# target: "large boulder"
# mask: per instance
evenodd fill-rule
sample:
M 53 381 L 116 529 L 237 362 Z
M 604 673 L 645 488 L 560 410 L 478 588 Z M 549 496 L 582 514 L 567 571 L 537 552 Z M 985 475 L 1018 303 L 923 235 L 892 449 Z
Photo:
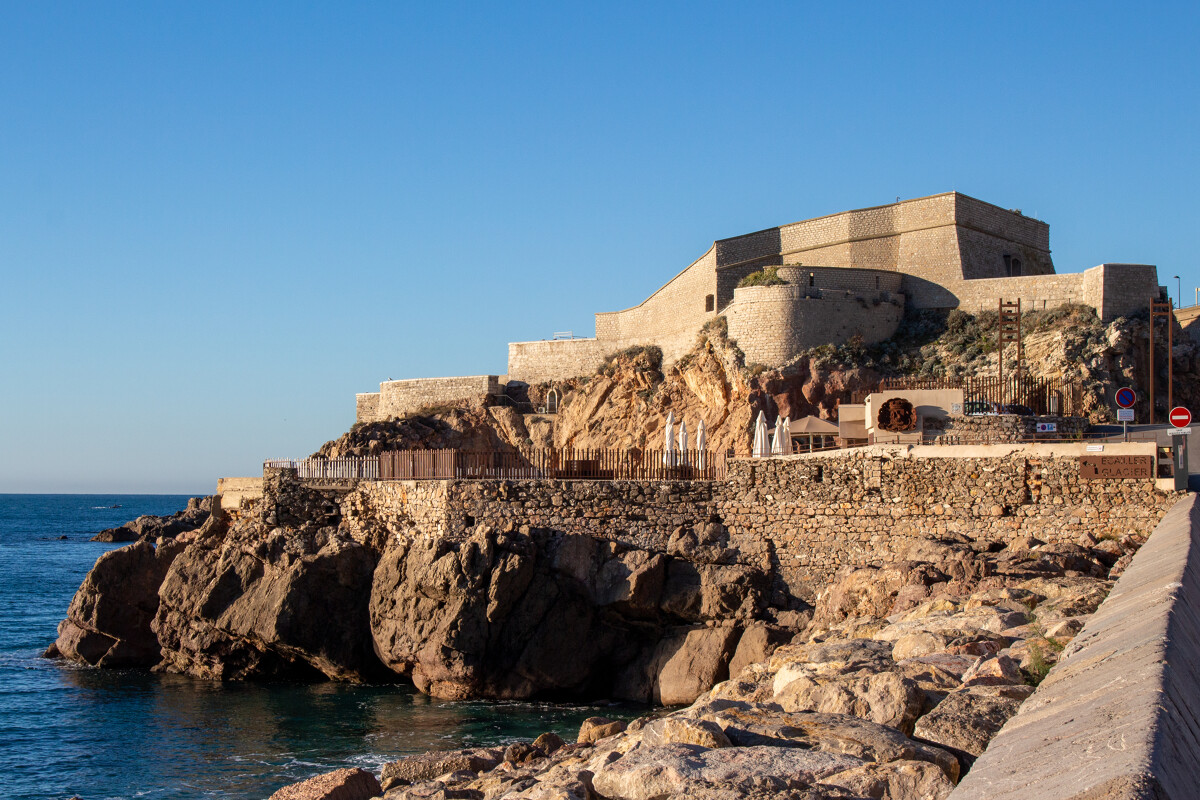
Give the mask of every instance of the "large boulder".
M 382 557 L 374 574 L 369 621 L 377 654 L 390 669 L 410 677 L 420 690 L 442 698 L 522 698 L 542 694 L 596 694 L 672 704 L 690 702 L 726 676 L 741 629 L 730 625 L 711 626 L 706 623 L 728 613 L 752 615 L 761 600 L 762 575 L 739 568 L 692 564 L 660 554 L 587 536 L 534 529 L 497 531 L 482 525 L 465 541 L 428 537 L 395 543 Z
M 184 547 L 172 542 L 159 547 L 148 542 L 139 542 L 101 555 L 72 599 L 65 619 L 60 623 L 54 648 L 65 658 L 92 665 L 116 668 L 153 666 L 160 661 L 160 647 L 151 625 L 159 607 L 159 589 L 170 566 Z
M 215 679 L 279 678 L 363 680 L 382 673 L 372 650 L 367 611 L 376 555 L 371 549 L 345 538 L 331 528 L 299 531 L 279 528 L 266 532 L 248 522 L 224 538 L 198 541 L 176 558 L 162 583 L 153 628 L 162 647 L 162 670 Z
M 759 746 L 711 749 L 696 745 L 668 744 L 659 746 L 641 747 L 600 767 L 595 773 L 592 782 L 595 792 L 607 800 L 657 800 L 668 797 L 694 796 L 696 790 L 724 790 L 725 796 L 736 797 L 758 790 L 776 793 L 809 788 L 825 777 L 860 766 L 865 762 L 854 756 L 793 747 Z
M 369 800 L 380 795 L 382 790 L 379 782 L 372 773 L 360 768 L 346 768 L 315 776 L 304 781 L 281 788 L 270 796 L 269 800 Z
M 990 687 L 978 687 L 951 692 L 929 713 L 919 719 L 915 725 L 914 736 L 953 751 L 966 766 L 983 752 L 990 740 L 1019 709 L 1021 700 L 999 692 L 986 691 Z

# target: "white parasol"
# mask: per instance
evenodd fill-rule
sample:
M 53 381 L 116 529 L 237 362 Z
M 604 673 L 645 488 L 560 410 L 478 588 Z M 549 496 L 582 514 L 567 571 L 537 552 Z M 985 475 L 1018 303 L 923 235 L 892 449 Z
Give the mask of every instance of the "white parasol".
M 706 442 L 706 434 L 705 421 L 701 419 L 698 426 L 696 438 L 697 460 L 697 467 L 702 470 L 706 468 L 706 456 L 705 452 Z
M 783 455 L 790 455 L 793 453 L 790 416 L 784 418 L 782 425 L 783 427 L 783 436 L 781 444 Z
M 664 438 L 663 465 L 669 467 L 674 466 L 674 419 L 673 412 L 669 412 L 665 427 Z
M 769 453 L 769 446 L 765 415 L 760 411 L 755 424 L 755 428 L 754 437 L 751 454 L 754 457 L 766 457 Z
M 781 437 L 783 432 L 783 426 L 782 417 L 777 415 L 771 438 L 771 455 L 783 455 L 782 441 Z
M 678 463 L 682 466 L 688 466 L 688 447 L 689 441 L 686 420 L 681 420 L 678 438 L 679 450 L 679 456 Z

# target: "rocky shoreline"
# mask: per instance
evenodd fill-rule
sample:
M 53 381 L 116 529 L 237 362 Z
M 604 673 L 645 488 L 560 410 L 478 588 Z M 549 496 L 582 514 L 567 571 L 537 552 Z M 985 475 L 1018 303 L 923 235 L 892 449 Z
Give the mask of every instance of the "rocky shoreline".
M 899 568 L 845 570 L 819 600 L 811 623 L 791 641 L 773 649 L 765 659 L 746 664 L 683 709 L 649 714 L 627 724 L 595 717 L 584 723 L 575 742 L 565 743 L 553 734 L 507 746 L 429 753 L 386 764 L 379 778 L 359 770 L 342 770 L 279 790 L 274 800 L 383 797 L 389 800 L 496 800 L 500 798 L 553 798 L 557 800 L 654 800 L 672 797 L 709 798 L 777 797 L 812 800 L 945 798 L 1083 626 L 1141 543 L 1140 537 L 1098 541 L 1084 535 L 1078 545 L 1051 547 L 1027 538 L 997 553 L 977 552 L 963 542 L 932 542 Z
M 326 496 L 309 492 L 287 502 L 293 517 L 230 519 L 217 509 L 197 529 L 116 549 L 102 557 L 79 589 L 49 653 L 104 667 L 145 667 L 214 679 L 393 680 L 407 676 L 423 691 L 441 697 L 612 697 L 686 708 L 655 712 L 627 724 L 591 719 L 574 743 L 559 745 L 552 734 L 501 749 L 428 754 L 392 763 L 379 778 L 351 770 L 283 790 L 279 797 L 370 797 L 478 800 L 549 795 L 591 800 L 654 800 L 670 796 L 837 798 L 944 798 L 1078 632 L 1144 539 L 1139 535 L 1050 544 L 1025 536 L 1001 546 L 949 534 L 915 541 L 897 564 L 842 569 L 808 610 L 780 608 L 770 603 L 770 575 L 749 565 L 718 522 L 678 529 L 663 552 L 527 526 L 475 526 L 463 540 L 426 535 L 388 536 L 337 524 Z

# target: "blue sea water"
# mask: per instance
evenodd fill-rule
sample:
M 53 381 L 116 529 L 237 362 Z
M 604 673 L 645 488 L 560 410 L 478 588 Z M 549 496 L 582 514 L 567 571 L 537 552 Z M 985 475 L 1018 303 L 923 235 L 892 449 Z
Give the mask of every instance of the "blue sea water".
M 551 730 L 571 738 L 583 719 L 594 714 L 629 716 L 611 708 L 531 703 L 444 702 L 426 698 L 405 685 L 219 683 L 131 670 L 99 670 L 41 658 L 83 577 L 101 554 L 121 545 L 88 542 L 91 534 L 144 514 L 168 514 L 183 509 L 188 497 L 139 495 L 0 495 L 0 798 L 15 800 L 80 797 L 86 800 L 117 798 L 223 798 L 234 800 L 266 798 L 277 788 L 320 772 L 354 765 L 377 771 L 383 762 L 426 750 L 501 743 Z

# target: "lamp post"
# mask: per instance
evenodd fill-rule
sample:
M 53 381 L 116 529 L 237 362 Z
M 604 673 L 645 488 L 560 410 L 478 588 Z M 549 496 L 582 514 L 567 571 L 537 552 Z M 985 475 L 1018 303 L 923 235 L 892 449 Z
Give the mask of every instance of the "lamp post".
M 1179 274 L 1172 277 L 1174 277 L 1177 281 L 1177 296 L 1176 294 L 1177 302 L 1181 303 L 1181 283 Z

